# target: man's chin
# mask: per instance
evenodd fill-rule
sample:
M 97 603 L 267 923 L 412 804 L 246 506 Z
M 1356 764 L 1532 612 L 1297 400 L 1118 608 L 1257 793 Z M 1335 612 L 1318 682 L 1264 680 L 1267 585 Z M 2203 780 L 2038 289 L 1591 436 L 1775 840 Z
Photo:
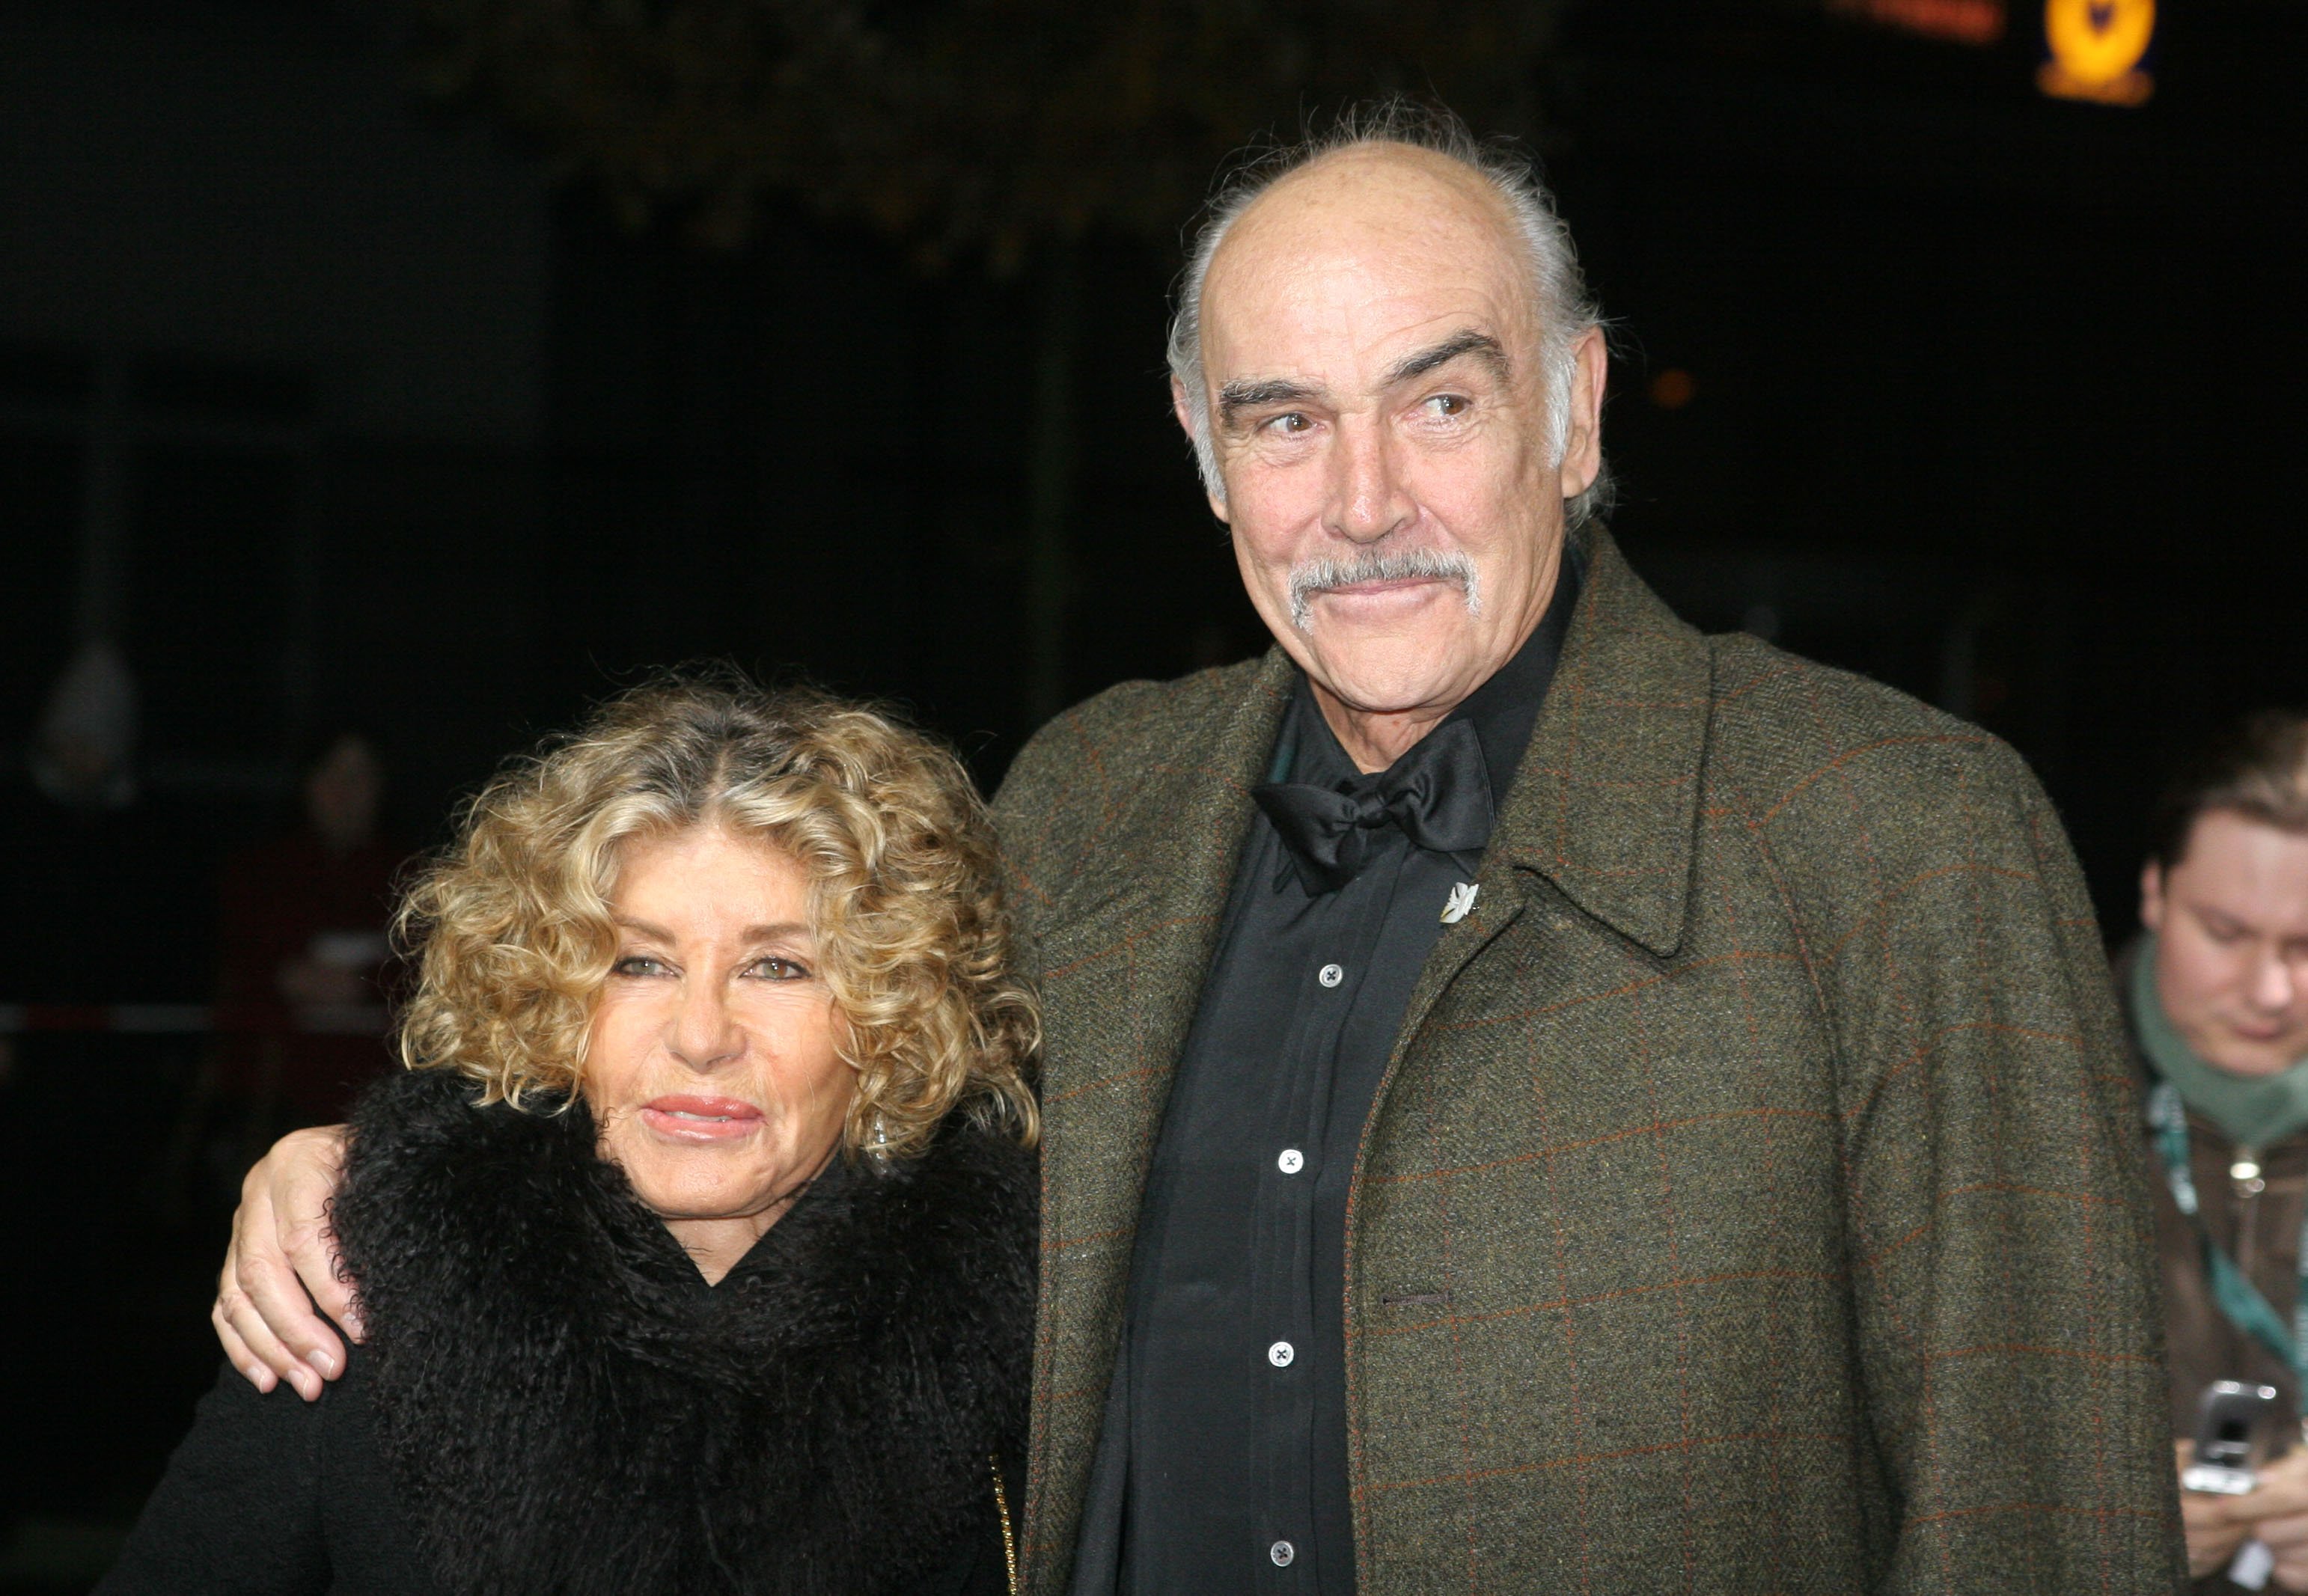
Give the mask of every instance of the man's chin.
M 1391 644 L 1384 648 L 1352 651 L 1316 648 L 1308 671 L 1317 685 L 1350 709 L 1364 715 L 1410 714 L 1424 711 L 1446 712 L 1480 684 L 1480 676 L 1442 665 L 1464 656 L 1439 644 L 1424 647 Z
M 2216 1042 L 2197 1044 L 2199 1054 L 2204 1060 L 2231 1075 L 2251 1078 L 2261 1078 L 2283 1073 L 2308 1057 L 2308 1038 L 2288 1037 L 2274 1041 L 2231 1034 Z

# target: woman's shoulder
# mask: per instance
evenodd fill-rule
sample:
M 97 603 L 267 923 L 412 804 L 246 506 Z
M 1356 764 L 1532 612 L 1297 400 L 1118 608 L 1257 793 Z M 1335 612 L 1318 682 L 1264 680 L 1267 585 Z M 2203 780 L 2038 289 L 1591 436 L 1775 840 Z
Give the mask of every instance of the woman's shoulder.
M 284 1382 L 260 1393 L 228 1363 L 196 1406 L 194 1423 L 144 1507 L 119 1559 L 97 1590 L 111 1596 L 228 1589 L 271 1596 L 331 1591 L 398 1596 L 437 1596 L 440 1588 L 426 1571 L 375 1441 L 366 1355 L 356 1347 L 344 1374 L 309 1404 Z

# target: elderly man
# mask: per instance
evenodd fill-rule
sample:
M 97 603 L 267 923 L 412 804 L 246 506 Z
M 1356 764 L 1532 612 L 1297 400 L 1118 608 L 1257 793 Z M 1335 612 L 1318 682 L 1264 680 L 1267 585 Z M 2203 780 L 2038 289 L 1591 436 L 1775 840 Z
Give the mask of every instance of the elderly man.
M 2129 1133 L 2121 1041 L 2088 905 L 2058 823 L 2018 759 L 1992 738 L 1893 693 L 1739 638 L 1705 639 L 1664 609 L 1593 520 L 1606 355 L 1563 229 L 1531 175 L 1441 124 L 1390 114 L 1253 167 L 1221 194 L 1193 253 L 1173 340 L 1174 401 L 1276 648 L 1262 660 L 1167 684 L 1126 683 L 1058 718 L 1019 756 L 997 806 L 1046 1001 L 1045 1212 L 1024 1557 L 1032 1589 L 1050 1595 L 1263 1591 L 2164 1592 L 2181 1575 L 2145 1205 Z M 260 1167 L 219 1313 L 228 1351 L 313 1387 L 334 1341 L 301 1304 L 277 1240 L 314 1227 L 325 1142 Z M 305 1245 L 324 1307 L 342 1300 Z
M 2156 1204 L 2171 1369 L 2172 1421 L 2185 1465 L 2204 1389 L 2219 1379 L 2275 1387 L 2280 1420 L 2268 1425 L 2278 1456 L 2247 1495 L 2188 1491 L 2183 1504 L 2192 1568 L 2206 1595 L 2243 1587 L 2308 1592 L 2308 1449 L 2296 1445 L 2305 1354 L 2300 1344 L 2302 1239 L 2308 1234 L 2308 715 L 2267 710 L 2226 729 L 2165 792 L 2141 883 L 2141 935 L 2117 962 L 2117 980 L 2149 1111 L 2143 1128 L 2150 1163 L 2163 1177 Z

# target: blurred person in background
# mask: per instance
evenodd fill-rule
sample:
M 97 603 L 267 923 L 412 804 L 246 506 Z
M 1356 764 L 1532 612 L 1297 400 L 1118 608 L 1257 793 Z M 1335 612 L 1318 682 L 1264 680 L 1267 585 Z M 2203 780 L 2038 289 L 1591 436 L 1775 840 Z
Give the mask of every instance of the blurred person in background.
M 2245 1496 L 2183 1493 L 2192 1572 L 2204 1592 L 2236 1590 L 2229 1567 L 2252 1589 L 2267 1579 L 2286 1592 L 2308 1592 L 2308 1449 L 2300 1446 L 2304 1227 L 2308 1225 L 2308 716 L 2269 711 L 2231 726 L 2171 785 L 2158 807 L 2151 853 L 2140 873 L 2140 933 L 2118 957 L 2115 972 L 2146 1099 L 2146 1145 L 2155 1178 L 2174 1426 L 2184 1469 L 2204 1389 L 2219 1379 L 2275 1387 L 2283 1420 L 2257 1489 Z
M 301 766 L 302 825 L 288 834 L 229 859 L 221 876 L 219 1004 L 224 1026 L 219 1087 L 261 1145 L 286 1129 L 343 1120 L 360 1087 L 383 1072 L 390 1059 L 383 1034 L 391 957 L 387 935 L 393 878 L 406 854 L 377 833 L 386 772 L 375 742 L 357 731 L 342 730 L 323 739 Z
M 138 792 L 133 759 L 140 712 L 135 681 L 118 648 L 100 638 L 83 645 L 60 676 L 45 707 L 30 761 L 35 784 L 51 801 L 78 812 L 102 812 L 126 809 Z
M 198 1005 L 211 995 L 216 858 L 211 816 L 151 776 L 145 697 L 129 655 L 100 636 L 82 642 L 61 662 L 22 739 L 21 754 L 0 768 L 0 1006 L 22 1007 L 26 1030 L 0 1041 L 10 1064 L 0 1089 L 0 1279 L 37 1284 L 42 1296 L 86 1303 L 93 1322 L 77 1341 L 88 1366 L 118 1369 L 122 1377 L 96 1396 L 32 1372 L 43 1366 L 30 1313 L 0 1314 L 0 1359 L 20 1374 L 0 1384 L 0 1512 L 76 1512 L 133 1455 L 163 1443 L 177 1421 L 156 1417 L 182 1385 L 184 1369 L 147 1327 L 183 1316 L 181 1253 L 153 1242 L 154 1197 L 181 1104 L 199 1063 L 200 1038 L 124 1030 L 121 1005 Z M 62 1128 L 90 1124 L 91 1082 L 105 1082 L 101 1135 Z M 116 1267 L 125 1252 L 145 1260 L 135 1272 Z
M 208 899 L 207 864 L 176 804 L 148 794 L 139 774 L 141 693 L 126 658 L 112 642 L 98 639 L 82 646 L 61 671 L 42 708 L 26 757 L 23 777 L 0 794 L 0 837 L 6 845 L 9 915 L 0 936 L 0 1002 L 82 1006 L 190 1000 L 200 996 L 204 971 L 182 960 L 123 959 L 117 941 L 122 925 L 139 924 L 158 943 L 178 950 L 202 945 Z
M 330 1218 L 367 1333 L 342 1378 L 310 1406 L 286 1385 L 261 1394 L 227 1367 L 101 1591 L 115 1594 L 501 1592 L 985 1596 L 1015 1589 L 1004 1465 L 1021 1448 L 1031 1322 L 1036 1107 L 1025 1077 L 1037 1039 L 1032 999 L 1014 978 L 991 825 L 963 768 L 944 748 L 866 708 L 722 678 L 678 678 L 627 692 L 538 757 L 512 763 L 468 809 L 455 844 L 412 882 L 400 917 L 419 969 L 398 1036 L 407 1067 L 363 1097 Z

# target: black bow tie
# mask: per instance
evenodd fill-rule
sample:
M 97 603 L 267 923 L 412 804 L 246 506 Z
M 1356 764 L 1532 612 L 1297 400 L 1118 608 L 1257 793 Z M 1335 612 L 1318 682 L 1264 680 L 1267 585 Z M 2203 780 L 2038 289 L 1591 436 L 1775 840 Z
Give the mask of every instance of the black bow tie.
M 1435 729 L 1382 775 L 1361 778 L 1341 792 L 1309 784 L 1273 783 L 1254 788 L 1252 796 L 1273 823 L 1311 893 L 1333 892 L 1353 879 L 1365 860 L 1373 831 L 1394 824 L 1416 845 L 1437 853 L 1477 851 L 1486 845 L 1494 822 L 1493 799 L 1481 744 L 1471 722 L 1460 718 Z

